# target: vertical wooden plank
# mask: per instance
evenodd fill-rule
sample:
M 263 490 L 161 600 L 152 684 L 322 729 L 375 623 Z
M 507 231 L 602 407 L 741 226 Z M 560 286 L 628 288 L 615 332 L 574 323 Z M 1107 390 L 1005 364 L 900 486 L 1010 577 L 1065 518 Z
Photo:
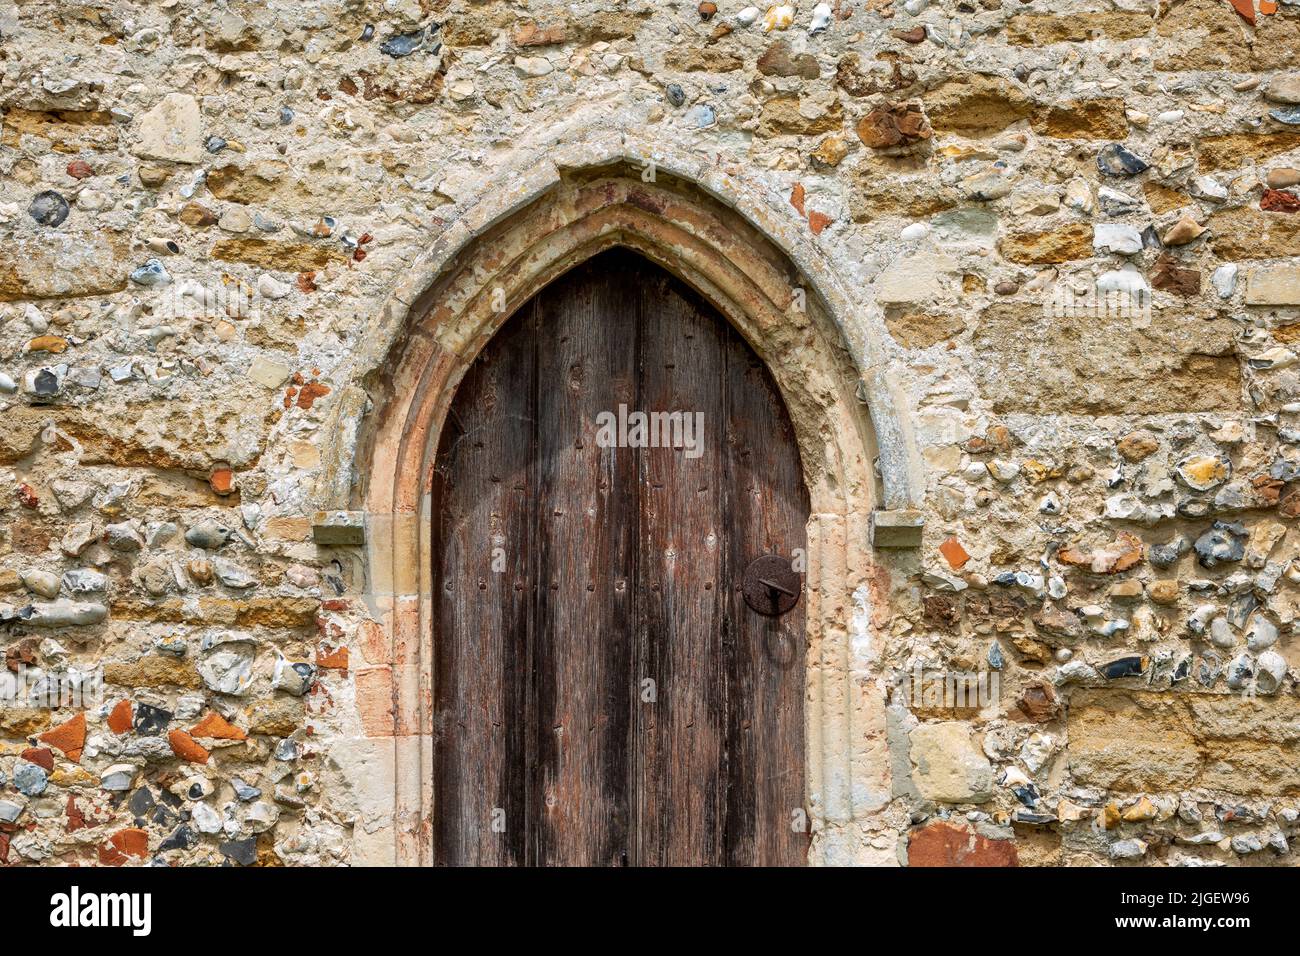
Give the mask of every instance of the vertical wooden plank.
M 445 865 L 503 865 L 525 863 L 524 694 L 527 685 L 525 659 L 531 597 L 529 559 L 532 502 L 534 327 L 523 315 L 514 317 L 484 351 L 463 379 L 441 436 L 432 499 L 434 556 L 433 595 L 435 690 L 435 862 Z
M 698 454 L 683 447 L 645 448 L 641 453 L 641 522 L 638 647 L 641 674 L 656 681 L 657 702 L 637 708 L 635 790 L 638 796 L 638 863 L 645 865 L 714 865 L 723 861 L 725 810 L 725 686 L 722 673 L 723 583 L 727 578 L 722 504 L 723 344 L 726 329 L 692 291 L 660 270 L 638 263 L 637 279 L 641 294 L 641 411 L 702 415 L 702 434 L 695 435 Z
M 771 552 L 793 559 L 804 554 L 809 505 L 792 424 L 775 384 L 763 363 L 734 330 L 729 328 L 725 350 L 726 435 L 724 464 L 728 563 L 734 570 L 728 594 L 729 639 L 726 643 L 728 785 L 726 862 L 730 865 L 803 865 L 811 834 L 797 828 L 805 803 L 804 770 L 805 624 L 806 595 L 786 614 L 772 619 L 749 610 L 739 586 L 744 569 L 755 558 Z
M 636 531 L 635 456 L 627 449 L 597 446 L 598 415 L 635 401 L 635 287 L 602 258 L 588 263 L 557 281 L 539 295 L 537 596 L 535 662 L 535 746 L 534 791 L 529 800 L 537 819 L 530 854 L 541 865 L 626 865 L 629 861 L 628 771 L 629 687 Z

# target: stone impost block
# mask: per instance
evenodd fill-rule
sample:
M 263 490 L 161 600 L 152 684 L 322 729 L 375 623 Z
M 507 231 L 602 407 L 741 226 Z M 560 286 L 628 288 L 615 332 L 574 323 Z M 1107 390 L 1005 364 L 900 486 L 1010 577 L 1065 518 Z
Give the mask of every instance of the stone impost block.
M 923 513 L 918 510 L 899 509 L 872 511 L 870 529 L 872 547 L 883 548 L 916 548 L 921 546 L 924 523 Z
M 312 530 L 313 539 L 316 544 L 326 546 L 360 546 L 366 543 L 366 523 L 364 513 L 359 511 L 324 511 L 316 513 L 313 519 Z

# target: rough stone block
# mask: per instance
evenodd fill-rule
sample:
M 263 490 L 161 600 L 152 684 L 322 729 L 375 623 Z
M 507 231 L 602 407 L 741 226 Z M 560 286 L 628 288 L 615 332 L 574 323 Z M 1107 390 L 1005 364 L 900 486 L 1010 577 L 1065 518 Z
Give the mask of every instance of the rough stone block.
M 0 302 L 30 299 L 65 298 L 101 295 L 120 291 L 126 287 L 129 268 L 127 238 L 114 233 L 84 234 L 43 232 L 0 244 Z
M 917 790 L 924 798 L 945 803 L 981 803 L 992 796 L 993 776 L 991 764 L 972 739 L 969 725 L 962 721 L 918 725 L 910 734 L 910 759 L 913 767 L 912 778 Z
M 1004 236 L 999 246 L 1002 256 L 1012 262 L 1024 264 L 1051 264 L 1091 258 L 1093 254 L 1093 230 L 1091 226 L 1075 224 L 1057 230 L 1043 231 L 1017 231 Z
M 180 93 L 168 93 L 161 101 L 141 117 L 137 132 L 137 140 L 133 152 L 142 158 L 193 164 L 201 163 L 206 155 L 203 142 L 201 113 L 197 100 L 191 95 Z
M 927 348 L 940 342 L 951 340 L 966 329 L 965 316 L 960 310 L 943 311 L 938 314 L 911 310 L 888 310 L 885 317 L 886 325 L 894 339 L 907 348 Z
M 998 132 L 1032 114 L 1035 108 L 1027 94 L 1015 84 L 1001 77 L 983 74 L 969 74 L 949 80 L 924 95 L 926 114 L 932 127 L 937 131 L 958 132 L 970 135 L 985 135 Z
M 1239 208 L 1214 215 L 1209 222 L 1212 237 L 1211 244 L 1215 255 L 1226 261 L 1285 258 L 1300 255 L 1300 215 L 1277 212 L 1267 212 L 1252 208 Z
M 1300 305 L 1300 267 L 1293 265 L 1253 268 L 1247 275 L 1245 302 L 1249 305 Z
M 1203 787 L 1256 797 L 1300 793 L 1300 712 L 1289 699 L 1230 695 L 1090 689 L 1075 691 L 1069 703 L 1067 766 L 1077 783 L 1130 792 L 1155 792 Z
M 1207 172 L 1235 170 L 1248 160 L 1256 164 L 1263 164 L 1273 157 L 1300 147 L 1300 133 L 1288 131 L 1259 133 L 1238 133 L 1208 136 L 1200 139 L 1197 144 L 1197 150 L 1200 168 Z
M 1149 13 L 1138 11 L 1111 10 L 1077 14 L 1022 13 L 1011 16 L 1007 21 L 1006 29 L 1007 42 L 1013 45 L 1037 47 L 1059 42 L 1084 42 L 1102 37 L 1116 41 L 1134 39 L 1144 36 L 1154 28 L 1154 20 Z
M 982 391 L 998 412 L 1065 412 L 1103 414 L 1177 412 L 1236 409 L 1241 406 L 1241 375 L 1230 324 L 1225 318 L 1207 318 L 1178 310 L 1155 310 L 1148 320 L 1132 314 L 1057 316 L 1053 311 L 1027 304 L 1000 303 L 987 308 L 981 315 L 972 340 L 978 361 L 974 371 Z
M 301 272 L 321 269 L 332 263 L 341 263 L 346 260 L 337 247 L 330 245 L 262 239 L 228 239 L 215 242 L 209 254 L 214 260 L 242 263 L 281 272 Z
M 1054 138 L 1119 141 L 1126 138 L 1129 131 L 1129 124 L 1126 116 L 1124 99 L 1115 97 L 1068 101 L 1052 105 L 1040 112 L 1030 123 L 1037 134 Z
M 875 293 L 877 301 L 884 305 L 932 302 L 942 297 L 954 276 L 957 266 L 956 262 L 947 255 L 924 252 L 901 258 L 886 269 L 876 282 Z
M 217 167 L 209 171 L 206 182 L 209 191 L 219 199 L 242 204 L 252 204 L 265 202 L 273 196 L 288 177 L 289 167 L 285 162 L 264 161 L 246 166 L 241 166 L 233 163 Z

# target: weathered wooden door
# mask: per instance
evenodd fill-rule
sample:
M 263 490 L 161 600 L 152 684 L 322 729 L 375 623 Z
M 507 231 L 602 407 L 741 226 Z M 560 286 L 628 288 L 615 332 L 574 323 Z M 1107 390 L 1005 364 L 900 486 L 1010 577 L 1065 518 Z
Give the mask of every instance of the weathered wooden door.
M 798 559 L 804 546 L 808 504 L 789 417 L 766 368 L 729 324 L 689 287 L 629 251 L 601 254 L 555 282 L 509 320 L 465 375 L 441 436 L 434 487 L 435 755 L 435 859 L 444 864 L 608 865 L 790 865 L 804 863 L 809 837 L 803 822 L 804 599 L 782 617 L 765 617 L 748 608 L 739 585 L 746 565 L 767 552 Z M 634 412 L 685 412 L 679 432 L 663 426 L 657 439 L 635 430 Z

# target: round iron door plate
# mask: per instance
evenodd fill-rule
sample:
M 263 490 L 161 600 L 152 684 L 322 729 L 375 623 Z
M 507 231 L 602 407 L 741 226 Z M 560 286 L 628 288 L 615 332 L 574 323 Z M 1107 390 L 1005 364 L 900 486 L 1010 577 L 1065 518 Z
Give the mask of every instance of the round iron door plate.
M 745 601 L 752 610 L 766 616 L 778 616 L 791 610 L 798 602 L 802 585 L 800 573 L 794 571 L 789 560 L 779 555 L 769 554 L 756 559 L 745 569 L 742 585 Z

